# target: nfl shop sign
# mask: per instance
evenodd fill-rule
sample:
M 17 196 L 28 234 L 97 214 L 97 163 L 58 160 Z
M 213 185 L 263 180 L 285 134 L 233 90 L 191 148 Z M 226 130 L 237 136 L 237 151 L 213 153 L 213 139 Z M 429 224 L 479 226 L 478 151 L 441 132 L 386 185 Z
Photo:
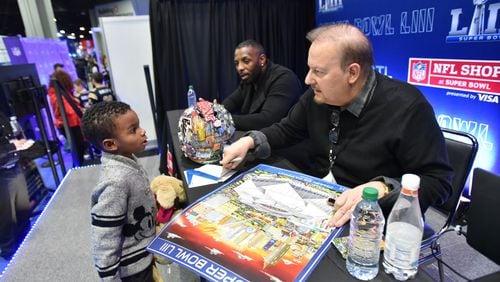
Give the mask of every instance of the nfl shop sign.
M 408 82 L 413 84 L 450 89 L 472 91 L 482 93 L 489 93 L 499 95 L 500 91 L 500 61 L 478 60 L 461 60 L 441 59 L 419 58 L 409 58 Z

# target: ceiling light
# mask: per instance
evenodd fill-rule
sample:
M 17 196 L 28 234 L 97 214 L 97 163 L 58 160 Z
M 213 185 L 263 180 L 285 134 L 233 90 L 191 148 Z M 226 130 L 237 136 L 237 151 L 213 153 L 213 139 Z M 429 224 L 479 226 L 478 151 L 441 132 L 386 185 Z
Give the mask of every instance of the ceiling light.
M 59 33 L 64 34 L 66 33 L 65 30 L 60 30 Z
M 92 31 L 90 30 L 87 32 L 90 34 L 92 34 Z
M 84 38 L 84 35 L 79 35 L 79 38 Z
M 84 28 L 83 26 L 79 28 L 81 31 L 85 31 L 85 26 Z

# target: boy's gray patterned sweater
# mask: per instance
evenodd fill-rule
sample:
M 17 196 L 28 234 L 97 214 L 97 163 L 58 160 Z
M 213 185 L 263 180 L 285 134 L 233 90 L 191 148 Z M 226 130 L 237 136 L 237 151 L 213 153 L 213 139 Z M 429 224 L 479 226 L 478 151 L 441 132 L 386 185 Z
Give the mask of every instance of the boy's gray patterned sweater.
M 119 155 L 103 153 L 101 160 L 102 167 L 98 183 L 92 194 L 91 201 L 91 234 L 93 259 L 99 275 L 103 280 L 112 281 L 135 274 L 147 268 L 152 262 L 153 256 L 145 250 L 149 243 L 153 240 L 155 233 L 156 206 L 154 197 L 150 189 L 147 174 L 141 165 L 137 162 L 137 158 L 132 159 Z

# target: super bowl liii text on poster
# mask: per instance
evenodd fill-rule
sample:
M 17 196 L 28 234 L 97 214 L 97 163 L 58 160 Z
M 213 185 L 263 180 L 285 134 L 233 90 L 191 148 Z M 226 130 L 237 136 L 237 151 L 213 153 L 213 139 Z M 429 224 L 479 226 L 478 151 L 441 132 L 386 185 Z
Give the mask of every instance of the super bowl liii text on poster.
M 472 4 L 474 5 L 474 11 L 472 15 L 465 15 L 462 8 L 456 8 L 451 10 L 451 27 L 448 35 L 446 38 L 446 42 L 454 43 L 467 42 L 483 42 L 500 41 L 500 33 L 496 26 L 498 19 L 498 15 L 500 8 L 500 2 L 492 3 L 487 4 L 488 0 L 472 0 Z
M 186 266 L 194 270 L 195 269 L 199 270 L 207 276 L 212 278 L 218 281 L 231 282 L 241 282 L 246 281 L 237 275 L 221 266 L 210 261 L 197 254 L 179 246 L 172 244 L 168 242 L 164 242 L 158 250 L 163 254 L 167 254 L 177 262 Z
M 397 15 L 389 13 L 353 18 L 353 24 L 359 28 L 368 36 L 379 36 L 394 35 L 398 30 L 401 35 L 428 33 L 433 33 L 436 14 L 449 16 L 450 28 L 445 41 L 449 43 L 476 42 L 491 42 L 500 41 L 500 29 L 497 28 L 498 16 L 500 9 L 500 2 L 488 3 L 488 0 L 471 0 L 470 4 L 465 7 L 457 7 L 447 11 L 438 10 L 438 7 L 424 7 L 407 11 L 402 11 Z M 332 13 L 344 7 L 340 4 L 336 9 L 324 10 L 319 9 L 319 13 Z M 349 23 L 349 20 L 344 19 L 340 19 L 332 22 L 335 23 Z
M 428 7 L 430 8 L 425 8 L 408 11 L 404 11 L 400 13 L 399 34 L 407 34 L 428 33 L 433 32 L 435 11 L 435 7 Z M 392 14 L 382 14 L 378 15 L 354 19 L 353 24 L 359 28 L 368 36 L 373 36 L 394 35 L 396 30 L 392 24 L 393 19 Z

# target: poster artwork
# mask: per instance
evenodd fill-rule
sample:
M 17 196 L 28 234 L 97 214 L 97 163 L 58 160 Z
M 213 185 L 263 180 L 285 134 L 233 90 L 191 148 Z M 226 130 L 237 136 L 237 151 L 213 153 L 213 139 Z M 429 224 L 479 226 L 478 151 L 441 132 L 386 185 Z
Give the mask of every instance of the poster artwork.
M 342 228 L 332 228 L 325 226 L 333 213 L 331 206 L 326 203 L 328 198 L 335 198 L 346 188 L 310 176 L 265 165 L 260 165 L 238 176 L 228 183 L 193 204 L 166 226 L 147 249 L 170 259 L 212 281 L 303 281 L 312 271 L 324 254 L 330 247 L 330 242 L 341 233 Z

